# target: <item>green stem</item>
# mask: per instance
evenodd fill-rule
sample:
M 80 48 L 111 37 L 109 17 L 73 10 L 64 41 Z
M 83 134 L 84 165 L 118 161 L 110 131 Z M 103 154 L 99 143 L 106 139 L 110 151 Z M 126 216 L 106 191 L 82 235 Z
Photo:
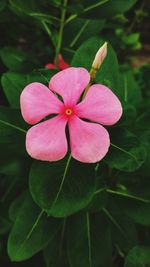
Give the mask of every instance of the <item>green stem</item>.
M 83 13 L 85 13 L 89 11 L 102 5 L 109 1 L 110 0 L 102 0 L 104 1 L 100 1 L 97 3 L 93 4 L 88 7 L 84 9 Z
M 56 65 L 58 66 L 59 60 L 59 55 L 62 43 L 63 29 L 64 29 L 65 21 L 66 12 L 67 2 L 69 0 L 64 0 L 64 5 L 62 9 L 60 24 L 60 27 L 58 36 L 58 40 L 56 48 L 56 58 L 55 56 L 56 61 Z
M 126 103 L 128 99 L 128 95 L 127 82 L 127 78 L 125 74 L 124 76 L 124 80 L 123 78 L 124 82 L 124 100 Z
M 99 189 L 93 193 L 95 194 L 93 195 L 96 195 L 100 193 L 105 191 L 106 193 L 107 189 L 106 187 Z
M 50 29 L 47 25 L 45 21 L 46 20 L 41 20 L 42 24 L 50 39 L 53 45 L 55 46 L 55 44 L 52 33 Z
M 70 44 L 71 49 L 72 48 L 78 40 L 83 32 L 84 32 L 85 29 L 88 25 L 90 21 L 91 20 L 86 20 L 86 21 L 83 25 L 80 30 Z
M 91 247 L 91 237 L 90 228 L 90 224 L 89 213 L 86 214 L 87 226 L 87 230 L 88 244 L 89 258 L 89 266 L 92 267 L 92 262 Z
M 85 89 L 82 97 L 82 101 L 84 99 L 92 83 L 92 80 L 91 80 Z

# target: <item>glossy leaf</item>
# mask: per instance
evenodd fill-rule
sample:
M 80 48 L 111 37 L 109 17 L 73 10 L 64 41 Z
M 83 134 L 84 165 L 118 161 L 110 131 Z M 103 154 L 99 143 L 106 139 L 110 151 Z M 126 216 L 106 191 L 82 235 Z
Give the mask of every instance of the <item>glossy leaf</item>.
M 30 172 L 30 191 L 35 202 L 50 215 L 58 217 L 62 217 L 67 216 L 76 212 L 82 209 L 87 206 L 91 199 L 93 195 L 95 187 L 94 174 L 94 169 L 93 165 L 83 164 L 72 159 L 70 163 L 66 159 L 61 161 L 51 163 L 49 162 L 34 162 Z
M 120 170 L 125 171 L 131 172 L 136 170 L 141 167 L 144 162 L 146 159 L 146 151 L 144 143 L 143 143 L 133 134 L 128 131 L 124 130 L 122 130 L 118 128 L 114 130 L 112 136 L 110 149 L 108 154 L 106 158 L 105 159 L 108 164 L 111 168 L 115 168 Z
M 19 211 L 12 229 L 9 236 L 8 243 L 8 254 L 12 261 L 21 261 L 29 258 L 45 247 L 49 240 L 53 238 L 60 226 L 61 221 L 56 219 L 47 217 L 47 215 L 38 207 L 36 205 L 31 198 L 29 194 L 28 194 L 22 205 L 21 209 Z

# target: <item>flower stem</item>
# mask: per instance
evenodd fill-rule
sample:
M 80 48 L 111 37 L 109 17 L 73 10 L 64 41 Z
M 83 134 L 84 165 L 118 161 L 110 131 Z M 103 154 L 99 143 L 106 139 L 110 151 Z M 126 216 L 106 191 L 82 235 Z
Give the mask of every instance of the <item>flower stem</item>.
M 55 56 L 56 61 L 56 65 L 58 66 L 59 60 L 59 55 L 62 43 L 63 29 L 64 29 L 65 21 L 66 12 L 67 2 L 69 0 L 64 0 L 64 5 L 62 9 L 60 24 L 60 27 L 58 36 L 58 40 L 56 48 L 56 58 Z
M 53 45 L 55 46 L 55 44 L 52 33 L 50 29 L 47 25 L 47 23 L 43 20 L 41 20 L 41 22 L 50 39 Z

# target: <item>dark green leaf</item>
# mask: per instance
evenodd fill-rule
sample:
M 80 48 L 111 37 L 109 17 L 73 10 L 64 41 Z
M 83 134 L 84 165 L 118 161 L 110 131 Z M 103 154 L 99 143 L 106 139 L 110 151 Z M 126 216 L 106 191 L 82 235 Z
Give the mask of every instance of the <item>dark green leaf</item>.
M 9 223 L 8 219 L 4 218 L 1 216 L 0 217 L 0 235 L 6 234 L 9 230 L 11 226 L 10 221 Z
M 62 266 L 62 261 L 61 257 L 62 251 L 60 251 L 61 245 L 62 245 L 61 242 L 62 241 L 61 238 L 61 233 L 60 230 L 48 244 L 46 248 L 44 249 L 43 254 L 46 264 L 46 267 L 58 267 Z
M 149 267 L 150 265 L 150 247 L 142 246 L 137 246 L 135 247 L 129 251 L 129 252 L 125 260 L 125 262 L 124 267 Z
M 122 70 L 122 72 L 120 76 L 121 85 L 120 85 L 122 89 L 123 93 L 123 99 L 122 99 L 125 103 L 129 103 L 130 105 L 134 105 L 136 106 L 141 102 L 142 98 L 141 90 L 140 89 L 137 82 L 136 81 L 131 70 L 127 69 L 129 70 Z
M 116 202 L 121 211 L 122 209 L 126 215 L 127 216 L 133 221 L 136 223 L 142 224 L 145 225 L 150 226 L 150 195 L 148 199 L 148 197 L 143 195 L 143 196 L 137 194 L 132 192 L 118 192 L 112 191 L 112 193 L 110 189 L 110 193 L 113 194 L 113 198 Z M 144 191 L 146 191 L 145 187 L 143 187 L 144 189 Z M 141 190 L 142 192 L 142 187 Z
M 0 12 L 1 12 L 5 9 L 7 2 L 6 1 L 8 0 L 1 0 L 0 7 Z
M 20 106 L 20 95 L 23 89 L 27 84 L 26 83 L 26 75 L 11 72 L 7 72 L 2 75 L 1 84 L 2 82 L 3 89 L 7 99 L 10 105 L 15 108 L 19 108 Z
M 86 208 L 91 212 L 95 212 L 99 211 L 105 207 L 107 203 L 107 193 L 105 189 L 106 188 L 101 188 L 103 189 L 100 189 L 96 191 L 95 192 L 93 197 L 88 207 Z
M 98 20 L 94 21 L 86 19 L 85 19 L 78 18 L 70 22 L 65 26 L 64 31 L 64 41 L 65 45 L 69 45 L 70 48 L 78 47 L 81 44 L 87 39 L 89 39 L 89 37 L 91 37 L 100 33 L 100 32 L 103 28 L 105 24 L 105 20 Z
M 28 72 L 32 70 L 33 68 L 38 66 L 38 61 L 37 61 L 35 56 L 34 56 L 28 52 L 29 53 L 26 53 L 20 50 L 15 49 L 17 48 L 8 47 L 4 47 L 4 48 L 0 50 L 0 55 L 3 62 L 6 67 L 12 71 L 21 72 Z
M 118 207 L 118 202 L 115 202 L 113 198 L 110 198 L 110 200 L 108 205 L 109 206 L 103 209 L 103 210 L 108 220 L 111 224 L 111 232 L 113 240 L 113 244 L 116 245 L 116 248 L 121 250 L 123 253 L 127 251 L 137 244 L 138 240 L 135 225 L 130 218 L 127 217 L 122 208 Z
M 68 255 L 70 266 L 75 267 L 84 267 L 82 266 L 91 267 L 111 267 L 111 252 L 112 254 L 111 246 L 111 242 L 110 229 L 105 217 L 100 214 L 93 214 L 91 215 L 82 213 L 84 214 L 79 214 L 69 219 L 67 225 L 68 232 L 67 235 L 67 245 Z
M 82 14 L 81 15 L 85 17 L 94 19 L 99 18 L 108 18 L 117 15 L 117 14 L 121 14 L 125 12 L 133 6 L 137 1 L 138 0 L 127 0 L 129 1 L 123 0 L 85 0 L 83 1 L 84 7 L 84 13 Z
M 25 86 L 33 82 L 40 82 L 46 85 L 48 85 L 50 79 L 55 72 L 47 69 L 38 69 L 40 70 L 35 70 L 32 72 L 28 74 L 22 74 L 11 72 L 4 73 L 2 76 L 1 82 L 3 87 L 4 92 L 9 103 L 12 107 L 16 108 L 20 108 L 20 95 Z
M 36 205 L 32 200 L 29 193 L 24 201 L 22 206 L 18 213 L 13 227 L 9 236 L 8 243 L 8 254 L 12 261 L 21 261 L 27 259 L 31 257 L 36 253 L 44 248 L 47 244 L 50 239 L 52 239 L 57 232 L 60 226 L 61 220 L 57 220 L 52 218 L 47 217 L 43 210 L 42 212 Z
M 48 214 L 58 217 L 63 217 L 74 213 L 82 209 L 87 206 L 91 199 L 93 195 L 95 187 L 94 182 L 94 165 L 83 164 L 72 159 L 69 165 L 70 158 L 68 161 L 64 160 L 52 163 L 48 162 L 34 162 L 30 174 L 30 190 L 34 200 L 42 209 L 46 210 Z
M 16 198 L 11 204 L 9 210 L 9 216 L 10 220 L 14 221 L 13 222 L 15 221 L 22 206 L 26 196 L 26 192 L 24 192 Z
M 108 164 L 111 168 L 115 168 L 121 170 L 131 172 L 137 170 L 143 164 L 146 159 L 146 151 L 145 146 L 135 135 L 128 131 L 127 130 L 115 129 L 112 134 L 111 144 L 109 152 L 106 157 L 105 159 Z
M 27 127 L 22 118 L 19 111 L 17 110 L 4 107 L 1 106 L 0 109 L 0 148 L 2 152 L 3 150 L 3 157 L 6 153 L 8 157 L 11 154 L 13 154 L 13 156 L 19 154 L 19 155 L 24 154 L 26 154 L 25 149 L 25 144 L 24 146 L 25 139 L 26 127 Z

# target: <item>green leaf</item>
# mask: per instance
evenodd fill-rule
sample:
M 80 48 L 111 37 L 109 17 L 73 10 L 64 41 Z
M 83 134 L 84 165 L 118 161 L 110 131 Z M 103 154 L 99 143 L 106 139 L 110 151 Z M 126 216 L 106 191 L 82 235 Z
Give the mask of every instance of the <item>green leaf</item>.
M 118 202 L 114 201 L 114 198 L 110 198 L 107 207 L 103 209 L 103 211 L 111 225 L 111 233 L 113 241 L 113 244 L 115 244 L 117 249 L 120 249 L 123 253 L 128 251 L 130 249 L 137 244 L 138 240 L 137 233 L 135 225 L 130 218 L 126 216 L 123 209 L 118 206 Z
M 125 262 L 124 267 L 146 267 L 150 266 L 150 247 L 142 246 L 137 246 L 135 247 L 129 251 L 129 252 L 125 260 Z
M 23 120 L 19 111 L 17 110 L 4 107 L 1 106 L 0 109 L 0 148 L 2 152 L 3 150 L 3 157 L 6 153 L 8 157 L 9 156 L 13 154 L 13 158 L 14 156 L 15 155 L 22 155 L 26 154 L 24 142 L 25 142 L 25 135 L 27 126 L 25 122 Z
M 32 200 L 29 194 L 27 194 L 26 198 L 23 203 L 19 211 L 12 229 L 9 236 L 8 243 L 8 255 L 12 261 L 21 261 L 27 259 L 31 257 L 46 246 L 50 239 L 52 239 L 59 229 L 61 224 L 61 220 L 57 220 L 53 218 L 49 218 L 44 212 L 40 210 Z
M 86 40 L 95 35 L 99 34 L 100 32 L 103 28 L 105 24 L 105 20 L 98 20 L 94 21 L 86 19 L 76 18 L 75 20 L 71 21 L 65 25 L 64 32 L 64 43 L 67 47 L 69 43 L 69 47 L 72 48 L 77 47 L 81 44 Z
M 136 107 L 135 106 L 130 104 L 126 102 L 123 102 L 122 106 L 123 110 L 123 113 L 120 121 L 122 126 L 124 125 L 125 126 L 129 127 L 129 126 L 133 127 L 133 123 L 135 123 L 137 115 Z
M 20 108 L 20 95 L 25 86 L 33 82 L 38 82 L 48 85 L 48 83 L 50 79 L 55 72 L 47 69 L 37 69 L 39 70 L 34 70 L 34 71 L 28 74 L 23 74 L 11 72 L 4 73 L 2 76 L 1 81 L 4 92 L 7 99 L 11 107 L 18 108 Z
M 120 129 L 116 128 L 111 135 L 112 137 L 110 149 L 105 159 L 108 164 L 111 168 L 115 168 L 120 170 L 125 171 L 131 172 L 136 170 L 142 166 L 146 159 L 146 150 L 144 145 L 135 135 L 130 132 L 126 130 Z
M 46 263 L 46 267 L 58 267 L 62 266 L 62 262 L 61 255 L 62 251 L 60 251 L 61 239 L 61 233 L 59 230 L 52 240 L 50 240 L 50 241 L 46 247 L 43 252 L 44 259 Z
M 30 15 L 30 13 L 44 13 L 46 15 L 47 12 L 49 14 L 47 9 L 47 5 L 41 0 L 38 1 L 34 0 L 28 0 L 24 1 L 16 0 L 9 0 L 11 7 L 14 12 L 18 14 L 25 15 Z
M 125 103 L 129 103 L 131 105 L 138 106 L 139 104 L 142 100 L 142 94 L 140 88 L 133 75 L 132 71 L 128 68 L 129 69 L 123 69 L 123 67 L 121 71 L 120 80 L 121 84 L 119 85 L 123 88 L 122 89 L 123 94 L 122 99 Z
M 124 45 L 131 46 L 132 46 L 138 43 L 139 42 L 140 34 L 140 33 L 132 33 L 128 35 L 125 35 L 123 38 L 123 42 L 126 44 Z
M 16 219 L 21 208 L 26 197 L 26 194 L 28 193 L 24 192 L 16 198 L 11 204 L 9 208 L 9 217 L 11 221 L 15 222 Z
M 34 67 L 37 67 L 39 63 L 38 62 L 36 59 L 36 57 L 28 52 L 28 53 L 22 51 L 15 48 L 9 47 L 4 47 L 4 48 L 0 50 L 0 55 L 3 62 L 6 67 L 12 71 L 21 72 L 27 72 L 31 71 Z
M 111 242 L 110 229 L 104 215 L 103 217 L 100 213 L 90 215 L 88 214 L 81 213 L 69 219 L 68 218 L 67 229 L 67 247 L 68 255 L 70 266 L 75 267 L 84 267 L 82 266 L 91 267 L 111 267 L 111 252 L 112 254 Z
M 9 230 L 11 226 L 10 221 L 9 223 L 8 219 L 4 218 L 5 217 L 0 216 L 0 235 L 6 234 Z
M 109 43 L 108 48 L 108 52 L 106 57 L 96 76 L 96 83 L 101 83 L 106 85 L 112 89 L 117 95 L 120 95 L 119 88 L 119 74 L 117 58 L 115 53 L 113 49 Z M 99 48 L 104 44 L 104 40 L 103 40 L 98 37 L 92 37 L 82 44 L 76 52 L 72 60 L 71 65 L 76 66 L 74 67 L 79 67 L 79 66 L 87 68 L 89 70 L 91 69 L 92 63 Z M 112 65 L 113 67 L 113 72 L 112 69 Z
M 5 9 L 7 2 L 6 1 L 8 0 L 1 0 L 0 5 L 0 12 L 1 12 Z
M 23 89 L 27 84 L 26 77 L 26 75 L 22 74 L 15 73 L 11 72 L 7 72 L 2 75 L 1 81 L 4 92 L 9 103 L 12 107 L 16 108 L 20 108 L 20 95 Z
M 111 195 L 112 193 L 114 201 L 117 203 L 119 209 L 124 211 L 124 212 L 133 222 L 144 225 L 149 226 L 150 226 L 150 195 L 148 199 L 147 195 L 146 198 L 144 195 L 142 196 L 136 193 L 130 192 L 118 192 L 116 191 L 108 190 Z M 145 187 L 143 188 L 144 192 L 146 191 Z M 142 187 L 140 189 L 142 192 Z
M 57 217 L 64 217 L 74 213 L 82 209 L 87 206 L 91 199 L 93 195 L 95 187 L 94 176 L 94 169 L 93 165 L 83 164 L 74 160 L 69 157 L 68 161 L 64 160 L 52 163 L 48 162 L 34 162 L 30 172 L 30 191 L 34 200 L 42 209 L 46 210 L 48 214 Z
M 9 148 L 4 149 L 6 150 L 3 154 L 4 155 L 0 155 L 0 173 L 2 173 L 6 175 L 18 177 L 18 178 L 21 176 L 26 177 L 27 173 L 28 175 L 28 170 L 30 166 L 30 160 L 32 160 L 28 157 L 25 157 L 28 155 L 25 155 L 21 156 L 22 152 L 23 151 L 9 151 L 9 153 L 7 153 L 7 150 Z M 13 181 L 12 182 L 13 184 Z
M 129 1 L 123 0 L 108 0 L 104 1 L 100 0 L 84 0 L 83 2 L 84 6 L 84 10 L 83 14 L 80 15 L 88 18 L 96 19 L 97 18 L 108 18 L 114 16 L 118 14 L 121 14 L 125 12 L 131 8 L 137 1 L 138 0 L 127 0 Z

